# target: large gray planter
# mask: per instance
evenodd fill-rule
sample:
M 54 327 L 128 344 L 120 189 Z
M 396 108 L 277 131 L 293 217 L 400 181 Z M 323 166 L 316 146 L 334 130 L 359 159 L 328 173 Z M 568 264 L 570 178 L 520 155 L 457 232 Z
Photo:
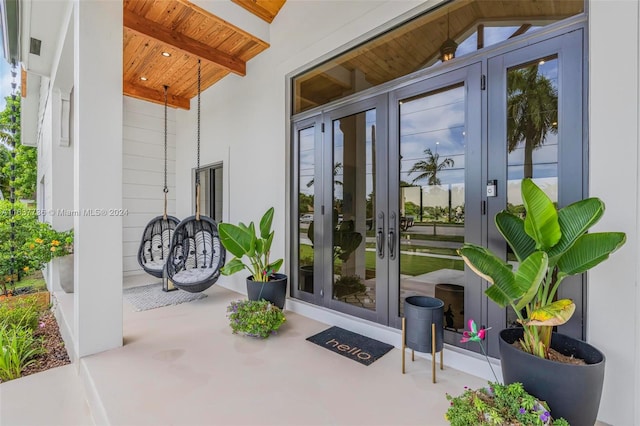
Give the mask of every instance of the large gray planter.
M 499 346 L 504 383 L 508 384 L 516 382 L 522 383 L 526 391 L 537 398 L 546 401 L 551 410 L 551 415 L 555 418 L 563 417 L 572 425 L 593 425 L 596 420 L 602 392 L 605 366 L 605 357 L 599 350 L 585 342 L 559 333 L 553 333 L 551 347 L 562 354 L 584 359 L 587 365 L 566 364 L 536 357 L 513 346 L 514 342 L 522 338 L 523 328 L 511 328 L 500 331 Z
M 74 293 L 74 256 L 75 255 L 71 254 L 66 256 L 54 258 L 53 262 L 57 264 L 57 268 L 59 279 L 60 286 L 65 293 Z

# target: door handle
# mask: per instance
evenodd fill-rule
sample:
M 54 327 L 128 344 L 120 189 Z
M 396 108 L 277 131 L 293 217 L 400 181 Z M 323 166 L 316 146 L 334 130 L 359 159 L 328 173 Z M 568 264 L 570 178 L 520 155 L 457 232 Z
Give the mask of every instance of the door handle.
M 378 225 L 376 239 L 377 254 L 380 259 L 384 258 L 384 213 L 380 212 L 378 215 Z
M 391 213 L 390 218 L 388 237 L 389 256 L 391 260 L 395 260 L 396 255 L 395 254 L 395 244 L 396 240 L 395 233 L 396 221 L 396 217 L 395 213 Z

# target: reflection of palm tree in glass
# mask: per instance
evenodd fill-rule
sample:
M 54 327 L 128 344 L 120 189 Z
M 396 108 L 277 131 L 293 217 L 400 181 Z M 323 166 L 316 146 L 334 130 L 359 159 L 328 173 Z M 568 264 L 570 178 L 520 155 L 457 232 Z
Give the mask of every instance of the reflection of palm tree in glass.
M 334 175 L 334 185 L 343 185 L 343 183 L 335 178 L 339 175 L 340 172 L 343 167 L 342 163 L 339 162 L 334 165 L 333 177 Z M 314 185 L 314 179 L 312 179 L 307 183 L 307 187 L 310 187 Z
M 439 162 L 439 154 L 436 152 L 435 154 L 428 148 L 423 151 L 426 156 L 426 160 L 417 161 L 408 172 L 410 174 L 414 172 L 422 172 L 411 182 L 413 183 L 426 178 L 428 179 L 428 185 L 441 185 L 440 179 L 437 177 L 437 173 L 447 167 L 454 167 L 454 160 L 450 158 L 446 158 L 441 162 Z
M 538 64 L 524 68 L 509 71 L 507 79 L 507 130 L 508 152 L 510 153 L 516 149 L 520 142 L 524 142 L 524 178 L 533 177 L 533 150 L 540 148 L 544 143 L 548 133 L 557 134 L 557 109 L 558 97 L 557 90 L 549 79 L 543 75 L 538 74 Z

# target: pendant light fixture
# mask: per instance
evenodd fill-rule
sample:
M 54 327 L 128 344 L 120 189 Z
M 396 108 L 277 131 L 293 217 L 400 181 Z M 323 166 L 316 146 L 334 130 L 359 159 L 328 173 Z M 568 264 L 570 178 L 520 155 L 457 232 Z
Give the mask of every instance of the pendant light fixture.
M 455 53 L 457 49 L 458 45 L 454 40 L 450 38 L 449 29 L 449 11 L 447 11 L 447 38 L 440 48 L 440 54 L 441 52 L 440 58 L 442 62 L 445 62 L 455 58 Z

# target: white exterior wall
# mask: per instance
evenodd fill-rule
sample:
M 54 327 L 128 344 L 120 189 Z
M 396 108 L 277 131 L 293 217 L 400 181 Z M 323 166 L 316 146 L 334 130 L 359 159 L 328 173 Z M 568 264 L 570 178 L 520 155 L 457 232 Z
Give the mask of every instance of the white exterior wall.
M 588 315 L 588 340 L 602 350 L 608 358 L 604 393 L 599 416 L 601 420 L 615 425 L 640 424 L 640 415 L 634 406 L 640 398 L 640 314 L 636 313 L 640 298 L 637 286 L 638 266 L 638 190 L 638 109 L 638 2 L 626 0 L 610 2 L 589 0 L 589 68 L 590 194 L 603 198 L 609 208 L 599 227 L 603 230 L 620 230 L 627 233 L 628 242 L 622 250 L 589 274 Z M 289 1 L 271 25 L 270 34 L 271 47 L 248 63 L 246 77 L 230 75 L 202 94 L 202 164 L 224 161 L 224 220 L 234 222 L 256 220 L 270 206 L 276 206 L 274 255 L 286 257 L 288 193 L 288 117 L 285 75 L 346 44 L 406 12 L 421 2 L 397 1 L 379 1 L 301 2 Z M 195 99 L 191 111 L 179 111 L 177 118 L 177 138 L 186 146 L 176 154 L 178 215 L 184 216 L 192 213 L 191 171 L 195 165 Z M 244 292 L 244 276 L 237 274 L 231 277 L 221 277 L 218 284 Z M 625 51 L 612 57 L 611 46 L 619 46 L 622 39 L 625 44 Z M 348 324 L 354 331 L 361 327 L 362 321 L 355 320 Z M 312 315 L 315 308 L 305 306 L 303 310 Z M 463 356 L 458 367 L 467 370 Z M 470 356 L 467 364 L 476 365 Z M 242 22 L 231 21 L 241 27 Z
M 164 202 L 163 184 L 164 162 L 164 106 L 124 96 L 123 101 L 124 112 L 123 129 L 123 208 L 128 212 L 123 218 L 123 259 L 124 277 L 144 273 L 137 260 L 137 255 L 143 231 L 148 222 L 155 217 L 163 214 Z M 175 109 L 169 107 L 167 113 L 168 145 L 167 151 L 168 214 L 175 215 L 175 155 L 176 149 L 175 126 Z
M 639 130 L 639 58 L 639 1 L 618 0 L 610 1 L 590 0 L 589 5 L 589 148 L 589 189 L 590 195 L 600 197 L 608 209 L 596 229 L 603 231 L 616 230 L 626 232 L 627 244 L 608 261 L 589 272 L 587 331 L 588 341 L 603 351 L 607 359 L 604 390 L 599 415 L 601 420 L 614 425 L 640 425 L 640 309 L 640 292 L 638 288 L 639 254 L 638 247 L 639 223 Z M 612 46 L 624 40 L 624 50 L 619 52 L 612 61 Z

